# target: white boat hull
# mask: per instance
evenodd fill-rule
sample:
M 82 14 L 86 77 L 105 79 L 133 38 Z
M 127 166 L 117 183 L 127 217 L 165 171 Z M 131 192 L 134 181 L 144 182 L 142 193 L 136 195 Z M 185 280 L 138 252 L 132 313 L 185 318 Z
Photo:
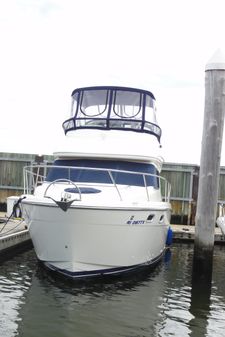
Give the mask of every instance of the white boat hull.
M 54 204 L 45 204 L 30 202 L 27 198 L 23 204 L 23 214 L 28 225 L 30 234 L 38 259 L 42 261 L 47 267 L 73 278 L 87 276 L 107 274 L 111 274 L 128 271 L 144 265 L 150 265 L 156 262 L 161 258 L 164 251 L 168 229 L 170 214 L 170 208 L 165 206 L 166 203 L 156 203 L 161 206 L 156 208 L 106 207 L 90 207 L 86 206 L 80 207 L 71 207 L 65 212 Z M 154 218 L 147 220 L 150 214 L 154 214 Z M 160 219 L 163 215 L 163 221 Z
M 218 226 L 221 230 L 222 234 L 225 235 L 225 217 L 223 216 L 221 216 L 217 218 L 216 222 Z

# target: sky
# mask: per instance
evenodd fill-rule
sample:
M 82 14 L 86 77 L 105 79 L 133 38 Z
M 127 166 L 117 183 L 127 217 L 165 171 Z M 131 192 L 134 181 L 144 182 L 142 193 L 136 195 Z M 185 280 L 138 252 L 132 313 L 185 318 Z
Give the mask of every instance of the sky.
M 110 85 L 127 86 L 149 90 L 156 98 L 159 125 L 162 129 L 162 143 L 163 155 L 166 162 L 200 164 L 202 130 L 204 113 L 205 77 L 205 65 L 218 48 L 225 49 L 225 37 L 224 0 L 81 0 L 0 0 L 0 135 L 0 152 L 50 154 L 57 149 L 57 145 L 64 136 L 62 122 L 70 116 L 71 93 L 75 88 L 96 85 Z M 225 146 L 222 147 L 221 165 L 225 166 Z

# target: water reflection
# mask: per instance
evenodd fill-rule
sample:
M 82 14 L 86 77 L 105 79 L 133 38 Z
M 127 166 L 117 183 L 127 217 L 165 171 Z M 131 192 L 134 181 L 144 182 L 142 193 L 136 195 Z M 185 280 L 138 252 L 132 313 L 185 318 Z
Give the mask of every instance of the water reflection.
M 190 336 L 200 336 L 200 333 L 201 334 L 206 337 L 207 331 L 207 325 L 210 308 L 211 284 L 211 278 L 207 279 L 199 279 L 198 280 L 197 275 L 193 275 L 192 280 L 191 303 L 190 311 L 193 315 L 193 319 L 190 323 L 191 329 L 192 332 Z
M 210 310 L 208 318 L 207 337 L 216 336 L 220 337 L 224 337 L 225 333 L 224 329 L 225 325 L 225 272 L 224 268 L 225 264 L 225 246 L 219 246 L 214 248 L 213 271 L 212 285 L 210 303 Z
M 189 336 L 191 332 L 189 325 L 190 321 L 193 317 L 189 310 L 191 298 L 191 273 L 192 251 L 191 249 L 187 250 L 183 250 L 181 246 L 179 245 L 177 250 L 172 249 L 172 259 L 166 268 L 164 278 L 165 287 L 161 298 L 162 302 L 158 305 L 161 309 L 160 314 L 161 320 L 157 320 L 157 336 Z
M 162 291 L 163 282 L 159 276 L 162 270 L 162 266 L 158 266 L 152 273 L 147 272 L 136 275 L 119 278 L 109 279 L 102 281 L 77 282 L 73 284 L 53 278 L 47 273 L 43 269 L 39 268 L 33 277 L 31 290 L 29 293 L 29 301 L 20 313 L 21 318 L 23 323 L 20 328 L 21 336 L 38 336 L 47 332 L 47 336 L 54 336 L 57 331 L 57 336 L 65 336 L 65 330 L 68 336 L 76 335 L 81 336 L 139 336 L 141 330 L 143 335 L 145 330 L 147 335 L 154 327 L 154 319 L 157 318 L 159 310 L 157 306 L 159 297 Z
M 225 277 L 223 268 L 225 261 L 225 247 L 215 247 L 212 285 L 196 282 L 192 277 L 193 245 L 174 245 L 171 250 L 171 258 L 158 265 L 154 270 L 117 278 L 73 283 L 58 279 L 38 265 L 33 251 L 23 254 L 20 259 L 15 259 L 3 264 L 0 272 L 1 302 L 2 313 L 0 323 L 0 335 L 8 337 L 14 336 L 27 337 L 34 337 L 43 335 L 47 337 L 68 337 L 72 336 L 81 337 L 110 336 L 117 337 L 149 337 L 180 336 L 185 337 L 224 336 L 225 316 Z
M 0 284 L 0 290 L 1 294 L 0 299 L 0 308 L 1 312 L 0 319 L 0 336 L 8 337 L 15 336 L 17 331 L 18 325 L 20 320 L 19 315 L 19 311 L 21 306 L 25 301 L 25 293 L 29 288 L 31 284 L 32 273 L 32 269 L 29 262 L 29 254 L 27 254 L 27 258 L 25 262 L 22 255 L 19 255 L 11 261 L 9 259 L 6 263 L 1 263 Z

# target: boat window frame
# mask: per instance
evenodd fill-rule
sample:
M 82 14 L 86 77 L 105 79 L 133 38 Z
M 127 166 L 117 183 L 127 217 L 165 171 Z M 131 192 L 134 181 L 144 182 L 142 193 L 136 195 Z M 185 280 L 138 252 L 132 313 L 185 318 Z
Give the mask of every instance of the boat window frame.
M 91 129 L 118 130 L 148 133 L 155 136 L 160 144 L 161 133 L 161 129 L 158 124 L 145 119 L 146 115 L 146 103 L 149 99 L 148 107 L 152 109 L 152 116 L 155 122 L 155 98 L 151 92 L 143 90 L 123 87 L 108 87 L 94 87 L 82 88 L 74 90 L 72 94 L 72 100 L 76 100 L 76 110 L 71 118 L 64 121 L 63 126 L 65 134 L 70 131 L 78 129 Z M 139 107 L 138 111 L 134 115 L 121 117 L 115 110 L 116 96 L 119 91 L 138 93 L 140 96 Z M 93 115 L 88 115 L 83 111 L 82 104 L 85 91 L 101 91 L 106 90 L 106 98 L 104 110 L 97 114 Z M 140 113 L 140 118 L 134 118 L 139 115 Z M 105 113 L 107 114 L 103 117 L 101 117 Z M 74 105 L 73 101 L 72 105 Z

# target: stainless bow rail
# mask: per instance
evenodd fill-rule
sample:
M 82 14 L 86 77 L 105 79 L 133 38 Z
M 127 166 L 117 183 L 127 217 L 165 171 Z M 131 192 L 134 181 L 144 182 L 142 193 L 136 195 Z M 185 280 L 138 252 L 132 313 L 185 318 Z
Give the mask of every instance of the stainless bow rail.
M 121 201 L 123 200 L 120 189 L 121 184 L 116 183 L 113 173 L 121 173 L 127 175 L 134 175 L 141 176 L 143 181 L 143 186 L 138 187 L 144 187 L 147 199 L 150 202 L 149 187 L 153 187 L 161 192 L 162 200 L 169 203 L 170 199 L 171 185 L 165 178 L 158 175 L 147 173 L 138 172 L 122 170 L 99 168 L 85 167 L 65 166 L 47 165 L 48 164 L 41 165 L 34 165 L 24 167 L 24 194 L 32 194 L 37 186 L 42 185 L 45 181 L 52 185 L 53 181 L 46 180 L 49 170 L 54 169 L 64 170 L 64 178 L 63 176 L 58 179 L 53 179 L 55 184 L 56 182 L 63 184 L 63 180 L 67 181 L 69 180 L 77 186 L 83 184 L 87 184 L 92 186 L 101 185 L 105 183 L 88 182 L 82 181 L 83 182 L 78 182 L 72 179 L 72 173 L 74 170 L 93 171 L 99 172 L 103 174 L 107 173 L 110 180 L 112 186 L 114 186 Z M 158 186 L 148 186 L 147 181 L 148 176 L 158 181 Z M 136 186 L 131 184 L 128 186 Z M 65 175 L 65 169 L 67 173 Z

